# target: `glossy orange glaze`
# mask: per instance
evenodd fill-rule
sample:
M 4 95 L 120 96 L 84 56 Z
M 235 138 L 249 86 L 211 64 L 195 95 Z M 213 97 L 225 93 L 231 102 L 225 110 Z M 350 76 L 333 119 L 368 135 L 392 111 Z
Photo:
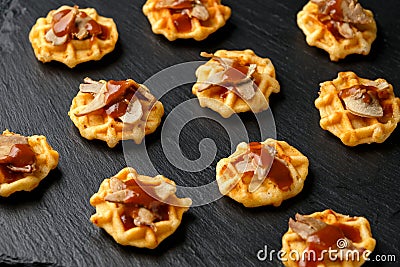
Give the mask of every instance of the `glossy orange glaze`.
M 24 173 L 13 171 L 6 166 L 23 167 L 34 164 L 36 160 L 35 154 L 31 148 L 28 144 L 15 144 L 11 149 L 9 155 L 1 160 L 0 161 L 0 183 L 10 183 L 23 178 Z
M 315 255 L 315 257 L 311 256 L 312 257 L 303 257 L 299 262 L 299 267 L 314 267 L 318 265 L 323 260 L 323 256 L 322 252 L 331 249 L 335 249 L 338 240 L 345 238 L 343 231 L 338 227 L 331 225 L 327 225 L 327 226 L 318 231 L 307 238 L 307 246 L 306 250 L 311 252 L 309 255 Z
M 278 159 L 270 154 L 268 150 L 264 146 L 264 145 L 258 142 L 250 142 L 249 147 L 250 153 L 253 153 L 261 157 L 262 166 L 270 166 L 272 161 L 272 165 L 268 174 L 267 175 L 267 179 L 268 179 L 278 186 L 279 189 L 283 191 L 288 191 L 293 183 L 293 179 L 291 175 L 290 171 L 286 165 Z M 243 174 L 242 179 L 246 178 L 247 182 L 250 176 L 253 177 L 255 172 L 247 172 Z M 239 162 L 244 158 L 240 157 L 231 163 L 234 165 Z
M 360 232 L 356 227 L 349 225 L 338 223 L 333 226 L 339 227 L 342 231 L 345 237 L 351 240 L 352 242 L 357 243 L 361 242 L 362 240 L 360 233 Z
M 98 38 L 101 40 L 105 40 L 109 38 L 110 34 L 110 29 L 108 27 L 101 25 L 100 24 L 101 28 L 101 33 L 97 35 L 97 39 Z
M 1 160 L 0 159 L 0 164 L 4 164 L 11 165 L 17 167 L 22 167 L 33 164 L 35 161 L 35 154 L 32 150 L 30 146 L 27 144 L 17 144 L 13 145 L 7 157 Z
M 0 164 L 0 184 L 3 183 L 11 183 L 20 179 L 23 178 L 23 173 L 19 173 L 11 171 L 6 165 Z
M 135 93 L 137 89 L 136 84 L 130 81 L 118 81 L 110 80 L 107 84 L 107 88 L 108 90 L 105 95 L 107 105 L 104 109 L 106 114 L 114 118 L 117 118 L 125 114 L 130 101 Z
M 90 35 L 98 35 L 102 34 L 102 26 L 96 22 L 96 21 L 92 19 L 87 22 L 85 26 L 86 29 Z
M 182 13 L 181 12 L 173 14 L 172 13 L 172 18 L 174 25 L 178 32 L 182 33 L 189 32 L 192 30 L 192 26 L 191 19 L 186 13 Z
M 278 186 L 279 189 L 283 191 L 288 191 L 293 183 L 293 179 L 291 175 L 290 171 L 286 165 L 279 160 L 278 161 L 275 157 L 269 173 L 268 174 L 268 179 L 269 179 Z
M 58 12 L 53 15 L 52 24 L 52 28 L 55 35 L 59 37 L 69 35 L 70 40 L 74 38 L 73 34 L 77 33 L 78 29 L 76 25 L 76 18 L 86 18 L 89 16 L 85 12 L 81 11 L 77 14 L 71 9 L 65 9 Z M 85 23 L 85 28 L 89 34 L 88 38 L 92 38 L 97 37 L 103 40 L 107 39 L 109 36 L 109 29 L 106 27 L 98 23 L 95 20 L 91 19 Z
M 314 267 L 318 265 L 323 259 L 323 251 L 338 249 L 337 244 L 338 240 L 346 238 L 356 243 L 361 242 L 362 240 L 360 233 L 358 229 L 352 226 L 339 223 L 332 225 L 328 225 L 307 238 L 307 246 L 306 250 L 310 252 L 310 255 L 314 255 L 311 252 L 315 252 L 315 258 L 312 257 L 308 259 L 306 258 L 299 262 L 299 267 Z
M 53 31 L 56 36 L 61 37 L 74 31 L 75 31 L 75 21 L 76 15 L 74 14 L 73 13 L 71 9 L 65 9 L 58 12 L 53 15 L 52 25 Z
M 249 68 L 250 67 L 242 65 L 235 61 L 232 67 L 231 67 L 225 71 L 222 83 L 228 85 L 230 85 L 239 82 L 245 78 L 246 78 L 247 73 Z M 228 95 L 229 91 L 226 87 L 218 85 L 216 85 L 212 87 L 212 89 L 214 94 L 218 95 L 220 99 L 225 100 Z

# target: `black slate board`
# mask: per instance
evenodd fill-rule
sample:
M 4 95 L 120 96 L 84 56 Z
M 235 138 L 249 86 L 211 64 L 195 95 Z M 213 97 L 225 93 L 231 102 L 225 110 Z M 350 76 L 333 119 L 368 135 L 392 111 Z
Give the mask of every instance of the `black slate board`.
M 359 146 L 355 148 L 346 147 L 335 137 L 319 128 L 319 115 L 313 103 L 317 95 L 319 82 L 335 78 L 338 71 L 353 70 L 362 77 L 387 79 L 394 85 L 396 94 L 400 96 L 400 25 L 397 0 L 376 1 L 370 0 L 362 1 L 363 6 L 374 11 L 378 25 L 378 37 L 369 56 L 351 56 L 337 63 L 330 62 L 325 52 L 308 46 L 302 32 L 296 27 L 295 16 L 307 1 L 277 1 L 267 0 L 237 1 L 227 0 L 223 2 L 232 8 L 233 14 L 226 26 L 203 42 L 185 41 L 168 42 L 164 37 L 154 35 L 140 9 L 145 1 L 45 1 L 0 0 L 0 88 L 1 96 L 0 115 L 0 129 L 8 129 L 26 135 L 43 134 L 60 154 L 59 166 L 32 193 L 17 193 L 6 199 L 0 199 L 0 263 L 8 264 L 69 266 L 176 265 L 281 265 L 276 258 L 271 262 L 259 262 L 255 254 L 266 245 L 271 249 L 280 250 L 281 236 L 287 229 L 287 220 L 297 212 L 306 214 L 330 208 L 345 214 L 365 216 L 369 219 L 377 245 L 373 256 L 380 254 L 394 254 L 399 261 L 400 219 L 399 186 L 400 131 L 396 130 L 385 143 Z M 155 250 L 138 249 L 118 245 L 103 231 L 93 226 L 88 219 L 95 211 L 89 204 L 89 199 L 104 178 L 112 176 L 125 166 L 122 145 L 110 150 L 103 142 L 83 140 L 66 114 L 83 78 L 87 76 L 97 79 L 121 79 L 132 78 L 141 82 L 162 69 L 178 63 L 200 59 L 199 51 L 213 51 L 220 49 L 241 49 L 250 48 L 260 55 L 269 57 L 275 65 L 282 92 L 271 97 L 271 106 L 275 119 L 278 137 L 294 145 L 310 159 L 310 167 L 304 190 L 296 197 L 284 202 L 280 208 L 267 207 L 247 209 L 226 197 L 205 206 L 192 208 L 184 217 L 181 227 Z M 115 51 L 98 62 L 85 63 L 71 70 L 59 63 L 42 64 L 36 60 L 28 40 L 29 31 L 35 20 L 63 4 L 95 7 L 100 14 L 114 18 L 118 27 L 120 38 Z M 181 184 L 197 185 L 212 181 L 217 160 L 228 155 L 229 141 L 222 128 L 215 123 L 199 120 L 188 125 L 182 133 L 180 148 L 189 159 L 199 158 L 198 144 L 203 137 L 215 138 L 219 151 L 212 165 L 200 174 L 177 171 L 167 163 L 159 144 L 160 130 L 145 139 L 152 159 L 159 172 Z M 167 115 L 179 102 L 193 98 L 188 84 L 171 93 L 164 101 Z M 256 141 L 259 135 L 252 116 L 243 114 L 252 141 Z M 372 262 L 364 266 L 398 266 L 398 262 L 390 264 Z

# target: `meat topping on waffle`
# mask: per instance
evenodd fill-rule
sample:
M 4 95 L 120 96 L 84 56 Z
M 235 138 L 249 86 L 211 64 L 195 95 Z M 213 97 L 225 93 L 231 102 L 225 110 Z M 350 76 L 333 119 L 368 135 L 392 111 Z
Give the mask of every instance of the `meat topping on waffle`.
M 6 182 L 12 182 L 19 179 L 19 178 L 23 178 L 21 174 L 26 173 L 31 173 L 35 171 L 35 164 L 36 160 L 35 155 L 28 142 L 27 138 L 20 135 L 13 135 L 9 136 L 5 135 L 0 135 L 0 171 L 2 175 L 6 178 Z
M 251 176 L 259 180 L 265 179 L 266 177 L 274 183 L 283 191 L 289 190 L 293 182 L 293 179 L 285 161 L 277 156 L 276 151 L 274 147 L 257 142 L 251 142 L 248 147 L 248 149 L 245 153 L 240 155 L 233 159 L 232 163 L 238 173 Z
M 155 180 L 151 178 L 131 179 L 124 182 L 113 176 L 110 180 L 110 188 L 112 192 L 106 195 L 105 200 L 109 202 L 117 203 L 119 205 L 123 205 L 124 211 L 120 217 L 126 231 L 134 227 L 144 225 L 153 227 L 155 222 L 169 220 L 168 210 L 170 206 L 162 201 L 168 200 L 179 205 L 188 205 L 187 200 L 183 199 L 178 199 L 175 194 L 176 190 L 175 186 L 160 180 Z
M 356 250 L 363 252 L 364 249 L 359 249 L 354 246 L 352 241 L 359 242 L 361 238 L 358 230 L 350 226 L 344 224 L 336 223 L 332 225 L 317 219 L 296 214 L 295 219 L 290 218 L 289 223 L 289 227 L 303 239 L 306 241 L 307 246 L 306 250 L 311 254 L 315 254 L 315 257 L 305 257 L 301 259 L 298 265 L 299 267 L 316 266 L 322 261 L 324 260 L 324 253 L 330 250 L 331 252 L 336 253 L 339 260 L 344 260 L 347 253 Z
M 95 98 L 81 111 L 75 114 L 77 116 L 83 116 L 97 111 L 102 110 L 109 116 L 115 119 L 118 119 L 125 123 L 134 123 L 141 119 L 143 115 L 143 107 L 139 99 L 150 103 L 149 105 L 150 109 L 157 99 L 144 88 L 132 80 L 115 81 L 111 80 L 107 82 L 103 81 L 94 81 L 89 78 L 85 78 L 84 83 L 80 85 L 80 91 L 83 93 L 91 93 Z
M 358 0 L 311 0 L 312 3 L 318 5 L 319 19 L 336 38 L 344 38 L 348 39 L 354 37 L 354 32 L 352 26 L 357 28 L 357 25 L 364 24 L 369 24 L 373 22 L 373 18 L 367 15 L 365 11 L 357 1 Z
M 120 218 L 124 225 L 125 230 L 138 226 L 144 225 L 151 226 L 155 222 L 164 220 L 168 220 L 168 205 L 159 201 L 148 194 L 146 191 L 150 190 L 154 190 L 154 185 L 147 185 L 145 190 L 133 179 L 124 182 L 114 177 L 110 179 L 110 185 L 112 192 L 105 197 L 106 201 L 117 203 L 124 206 L 124 211 Z
M 192 30 L 191 18 L 194 17 L 202 21 L 207 21 L 210 15 L 207 9 L 204 5 L 200 0 L 160 0 L 156 5 L 156 9 L 161 9 L 168 8 L 172 13 L 172 17 L 174 25 L 179 32 L 188 32 Z
M 98 39 L 104 40 L 108 38 L 108 29 L 102 25 L 98 23 L 84 12 L 79 10 L 77 5 L 70 9 L 64 9 L 59 11 L 53 15 L 51 27 L 47 32 L 45 36 L 46 40 L 56 46 L 64 44 L 70 40 L 83 40 L 92 38 L 96 36 Z
M 214 85 L 219 85 L 218 89 L 222 91 L 232 91 L 239 95 L 242 99 L 248 100 L 252 99 L 255 95 L 255 90 L 256 92 L 254 81 L 252 77 L 256 69 L 257 65 L 255 64 L 246 65 L 242 64 L 238 60 L 234 60 L 229 58 L 223 58 L 215 56 L 215 55 L 202 52 L 200 56 L 211 58 L 219 63 L 223 68 L 218 72 L 212 75 L 198 87 L 198 93 L 208 89 Z

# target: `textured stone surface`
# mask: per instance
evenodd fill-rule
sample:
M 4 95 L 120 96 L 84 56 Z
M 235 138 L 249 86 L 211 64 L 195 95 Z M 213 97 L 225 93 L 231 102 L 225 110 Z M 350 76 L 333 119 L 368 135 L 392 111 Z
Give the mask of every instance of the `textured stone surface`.
M 374 44 L 370 56 L 352 56 L 338 63 L 331 63 L 325 51 L 307 46 L 303 33 L 296 27 L 296 14 L 307 1 L 275 1 L 269 0 L 223 1 L 233 9 L 233 14 L 226 26 L 203 42 L 187 41 L 168 42 L 164 37 L 154 35 L 147 20 L 141 12 L 143 1 L 45 1 L 0 1 L 0 129 L 8 129 L 25 135 L 44 134 L 60 155 L 59 167 L 31 193 L 18 193 L 6 199 L 0 199 L 0 262 L 10 264 L 69 266 L 176 265 L 204 265 L 227 264 L 260 265 L 255 253 L 266 245 L 271 249 L 280 250 L 281 236 L 287 229 L 287 220 L 297 212 L 306 214 L 330 208 L 340 213 L 366 216 L 370 221 L 374 235 L 377 240 L 376 254 L 395 254 L 399 260 L 400 220 L 399 187 L 400 129 L 396 130 L 386 143 L 347 148 L 339 140 L 319 127 L 319 115 L 313 103 L 317 96 L 320 82 L 335 78 L 338 71 L 352 70 L 362 77 L 385 78 L 394 85 L 396 94 L 400 96 L 400 28 L 397 0 L 376 1 L 366 0 L 361 3 L 374 11 L 378 24 L 378 38 Z M 88 217 L 95 212 L 89 204 L 89 199 L 104 178 L 112 176 L 125 166 L 122 145 L 110 150 L 103 142 L 83 140 L 66 114 L 83 78 L 87 76 L 97 79 L 121 79 L 132 78 L 141 82 L 160 70 L 177 63 L 200 59 L 200 51 L 212 52 L 219 48 L 232 49 L 250 48 L 260 55 L 269 57 L 275 65 L 282 90 L 270 99 L 279 137 L 293 145 L 310 158 L 310 173 L 303 192 L 278 208 L 269 207 L 248 209 L 226 198 L 202 207 L 192 209 L 184 216 L 183 223 L 174 235 L 166 240 L 155 251 L 119 246 L 108 235 L 91 224 Z M 115 51 L 99 62 L 86 63 L 71 70 L 59 63 L 43 64 L 37 61 L 29 44 L 28 33 L 38 17 L 45 16 L 50 9 L 56 9 L 59 5 L 77 3 L 82 7 L 93 6 L 103 15 L 114 18 L 118 26 L 120 38 Z M 213 180 L 216 160 L 228 153 L 228 138 L 220 126 L 206 120 L 197 120 L 186 126 L 181 136 L 183 153 L 193 160 L 198 157 L 198 141 L 208 136 L 217 140 L 219 151 L 213 165 L 199 174 L 175 170 L 160 151 L 160 131 L 146 138 L 153 160 L 160 172 L 182 184 L 197 185 Z M 170 93 L 163 99 L 167 114 L 177 104 L 192 97 L 190 84 Z M 258 140 L 258 133 L 252 116 L 243 115 L 252 140 Z M 279 262 L 275 260 L 264 265 L 278 266 Z M 379 266 L 398 266 L 381 263 Z M 364 266 L 378 266 L 372 263 Z

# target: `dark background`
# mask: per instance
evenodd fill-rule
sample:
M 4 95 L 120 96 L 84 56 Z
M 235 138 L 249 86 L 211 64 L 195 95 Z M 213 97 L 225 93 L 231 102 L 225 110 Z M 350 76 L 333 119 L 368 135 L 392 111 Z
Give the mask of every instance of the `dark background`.
M 378 24 L 378 36 L 369 56 L 351 56 L 337 63 L 330 62 L 327 53 L 307 45 L 303 34 L 296 24 L 296 14 L 307 1 L 281 1 L 263 0 L 241 1 L 227 0 L 223 2 L 232 8 L 232 16 L 227 25 L 204 41 L 181 40 L 169 43 L 164 37 L 154 35 L 146 18 L 140 10 L 145 1 L 47 1 L 0 0 L 0 129 L 6 129 L 26 135 L 43 134 L 60 154 L 59 166 L 31 193 L 17 193 L 8 198 L 0 198 L 0 262 L 11 264 L 70 266 L 97 265 L 101 266 L 126 265 L 223 265 L 234 264 L 279 266 L 280 262 L 259 262 L 255 254 L 267 244 L 269 249 L 280 250 L 281 237 L 287 230 L 287 220 L 297 212 L 305 214 L 330 208 L 340 213 L 364 216 L 369 219 L 377 244 L 373 257 L 378 254 L 395 254 L 399 260 L 400 221 L 399 184 L 400 132 L 398 128 L 384 144 L 362 145 L 352 148 L 342 145 L 339 139 L 319 127 L 319 114 L 314 105 L 320 82 L 334 79 L 339 71 L 353 70 L 361 77 L 373 79 L 383 77 L 393 84 L 396 94 L 400 96 L 400 27 L 397 0 L 376 1 L 370 0 L 361 1 L 364 7 L 373 10 Z M 110 150 L 103 142 L 83 139 L 67 115 L 72 98 L 77 94 L 79 84 L 86 75 L 94 79 L 121 79 L 132 78 L 140 82 L 166 67 L 183 62 L 201 59 L 199 55 L 201 51 L 213 52 L 218 49 L 241 49 L 252 48 L 258 55 L 271 58 L 276 69 L 282 92 L 271 97 L 271 107 L 275 117 L 278 139 L 285 140 L 303 152 L 310 160 L 309 174 L 303 191 L 296 197 L 286 201 L 279 208 L 267 207 L 248 209 L 226 197 L 208 205 L 191 209 L 186 213 L 178 230 L 155 250 L 140 249 L 120 246 L 107 234 L 90 223 L 89 218 L 94 212 L 88 201 L 103 179 L 112 176 L 125 166 L 122 145 Z M 70 69 L 59 63 L 42 64 L 36 60 L 28 39 L 30 29 L 38 17 L 45 17 L 49 10 L 57 8 L 63 4 L 95 7 L 100 14 L 115 19 L 120 35 L 115 51 L 98 62 L 86 63 Z M 199 156 L 197 145 L 203 137 L 210 137 L 216 141 L 219 152 L 213 164 L 199 175 L 176 171 L 168 165 L 159 145 L 160 130 L 146 138 L 151 157 L 159 172 L 183 185 L 200 185 L 214 180 L 215 162 L 229 154 L 228 137 L 220 125 L 203 119 L 194 121 L 181 132 L 181 150 L 192 160 Z M 177 103 L 193 98 L 190 84 L 173 91 L 163 100 L 167 115 Z M 253 116 L 241 115 L 249 129 L 250 140 L 258 141 L 258 133 Z M 398 266 L 398 262 L 391 265 L 387 263 L 379 266 Z M 364 266 L 378 266 L 376 262 Z

